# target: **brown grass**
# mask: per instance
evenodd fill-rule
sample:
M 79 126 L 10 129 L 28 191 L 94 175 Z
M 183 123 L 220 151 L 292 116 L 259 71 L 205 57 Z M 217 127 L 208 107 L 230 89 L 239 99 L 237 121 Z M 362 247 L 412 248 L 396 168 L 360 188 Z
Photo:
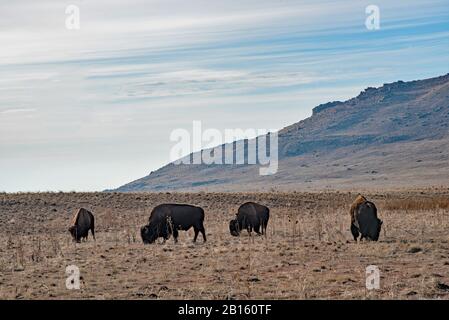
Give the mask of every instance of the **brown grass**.
M 146 194 L 72 193 L 0 194 L 0 299 L 106 299 L 330 299 L 448 299 L 449 295 L 438 283 L 449 284 L 449 211 L 442 205 L 446 196 L 438 192 L 417 192 L 378 193 L 368 194 L 367 198 L 377 203 L 384 226 L 379 243 L 353 243 L 349 229 L 349 206 L 356 194 L 336 192 L 308 193 L 176 193 Z M 141 241 L 138 228 L 147 222 L 151 209 L 156 205 L 165 202 L 190 203 L 202 206 L 207 214 L 205 223 L 208 242 L 192 244 L 193 231 L 180 232 L 179 243 L 174 244 L 172 238 L 167 243 L 144 246 Z M 271 215 L 266 237 L 248 236 L 245 232 L 238 238 L 229 235 L 228 223 L 241 203 L 251 200 L 270 206 Z M 90 236 L 88 243 L 74 244 L 67 230 L 72 214 L 78 207 L 88 207 L 96 216 L 96 243 Z M 368 292 L 365 287 L 365 268 L 373 263 L 381 269 L 381 290 Z M 65 288 L 65 267 L 71 264 L 77 265 L 81 272 L 81 290 L 69 290 Z M 411 198 L 415 205 L 409 205 Z
M 384 205 L 385 210 L 432 210 L 445 209 L 449 209 L 449 197 L 443 197 L 437 196 L 439 197 L 424 197 L 418 198 L 396 199 L 387 201 Z

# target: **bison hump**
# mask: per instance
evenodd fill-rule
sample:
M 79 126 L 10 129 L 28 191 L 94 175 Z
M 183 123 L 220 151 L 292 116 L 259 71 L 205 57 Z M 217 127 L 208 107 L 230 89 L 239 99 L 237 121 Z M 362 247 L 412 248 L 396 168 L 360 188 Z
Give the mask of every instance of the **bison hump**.
M 91 224 L 93 215 L 87 210 L 83 208 L 81 208 L 77 213 L 74 218 L 72 222 L 72 225 L 75 225 L 81 227 L 89 227 Z

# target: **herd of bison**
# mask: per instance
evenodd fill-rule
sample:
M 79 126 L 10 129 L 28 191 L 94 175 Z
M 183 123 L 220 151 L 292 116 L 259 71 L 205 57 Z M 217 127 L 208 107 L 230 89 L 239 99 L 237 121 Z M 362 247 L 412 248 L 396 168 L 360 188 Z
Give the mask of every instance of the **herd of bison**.
M 366 199 L 353 192 L 326 191 L 312 192 L 274 190 L 269 192 L 245 193 L 204 192 L 200 193 L 63 193 L 0 193 L 0 299 L 281 299 L 449 299 L 449 188 L 435 188 L 429 189 L 377 191 L 371 190 L 358 190 Z M 376 265 L 380 272 L 380 288 L 372 291 L 366 288 L 366 267 Z M 69 290 L 66 286 L 68 265 L 78 267 L 80 274 L 80 290 Z
M 148 224 L 141 228 L 140 233 L 143 243 L 146 244 L 154 243 L 158 238 L 163 238 L 165 242 L 172 235 L 176 243 L 178 236 L 178 230 L 187 231 L 193 227 L 194 233 L 194 237 L 193 242 L 196 242 L 199 233 L 201 233 L 205 243 L 206 241 L 206 233 L 204 225 L 205 212 L 202 207 L 186 204 L 162 204 L 155 207 L 152 211 L 149 218 Z M 360 235 L 360 240 L 364 239 L 374 241 L 378 241 L 381 230 L 382 222 L 377 215 L 377 209 L 374 203 L 367 200 L 363 195 L 358 195 L 352 204 L 350 210 L 351 224 L 350 229 L 355 242 Z M 263 205 L 253 202 L 246 202 L 240 206 L 236 215 L 229 223 L 229 231 L 232 236 L 239 236 L 242 230 L 246 230 L 251 237 L 253 229 L 257 235 L 263 235 L 266 231 L 269 220 L 269 208 Z M 87 241 L 89 229 L 95 241 L 95 219 L 93 213 L 81 207 L 75 215 L 69 228 L 71 234 L 74 241 L 79 242 L 83 240 Z

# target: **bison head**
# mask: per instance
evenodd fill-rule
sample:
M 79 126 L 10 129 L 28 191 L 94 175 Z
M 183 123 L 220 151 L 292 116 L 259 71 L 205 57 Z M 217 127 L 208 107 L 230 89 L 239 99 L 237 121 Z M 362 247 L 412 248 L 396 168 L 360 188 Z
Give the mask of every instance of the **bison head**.
M 71 233 L 73 240 L 79 242 L 80 238 L 78 235 L 78 227 L 75 225 L 73 225 L 69 227 L 68 231 Z
M 153 228 L 149 225 L 146 225 L 141 228 L 141 234 L 142 240 L 144 244 L 150 244 L 154 242 L 158 237 L 158 235 L 155 228 Z
M 239 224 L 237 219 L 234 219 L 230 221 L 229 225 L 229 229 L 232 236 L 239 236 L 240 234 L 240 229 Z
M 158 239 L 156 238 L 162 237 L 166 240 L 168 240 L 171 234 L 171 231 L 168 225 L 168 221 L 149 221 L 149 224 L 142 227 L 141 230 L 141 236 L 144 243 L 144 244 L 148 244 L 153 243 Z

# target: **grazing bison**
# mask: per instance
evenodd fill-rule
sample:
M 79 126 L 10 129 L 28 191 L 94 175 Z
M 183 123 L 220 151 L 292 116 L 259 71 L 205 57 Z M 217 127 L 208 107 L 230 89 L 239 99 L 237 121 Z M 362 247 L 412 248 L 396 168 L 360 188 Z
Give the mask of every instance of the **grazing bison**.
M 89 211 L 83 208 L 81 208 L 76 214 L 73 218 L 71 226 L 69 227 L 69 231 L 72 236 L 74 241 L 79 242 L 84 238 L 87 242 L 88 235 L 88 231 L 91 230 L 92 235 L 95 241 L 95 221 L 93 214 Z
M 178 234 L 178 230 L 182 230 L 186 231 L 193 227 L 195 233 L 193 241 L 195 243 L 199 232 L 201 232 L 203 237 L 204 242 L 206 242 L 206 238 L 205 229 L 203 224 L 204 220 L 204 211 L 202 208 L 190 205 L 182 204 L 162 204 L 155 207 L 152 211 L 149 219 L 149 223 L 141 228 L 141 235 L 142 239 L 145 244 L 153 243 L 157 238 L 161 237 L 165 240 L 169 239 L 169 238 L 172 233 L 175 241 L 177 243 Z
M 360 241 L 364 238 L 370 240 L 377 241 L 380 235 L 381 227 L 383 222 L 377 216 L 377 209 L 375 205 L 364 197 L 359 195 L 351 206 L 350 212 L 351 216 L 351 232 L 356 242 L 360 233 L 361 235 Z
M 235 219 L 231 220 L 229 224 L 230 233 L 234 236 L 239 236 L 241 230 L 246 229 L 250 236 L 253 229 L 258 235 L 262 235 L 265 233 L 269 218 L 269 208 L 265 206 L 252 202 L 247 202 L 239 207 L 238 212 Z

